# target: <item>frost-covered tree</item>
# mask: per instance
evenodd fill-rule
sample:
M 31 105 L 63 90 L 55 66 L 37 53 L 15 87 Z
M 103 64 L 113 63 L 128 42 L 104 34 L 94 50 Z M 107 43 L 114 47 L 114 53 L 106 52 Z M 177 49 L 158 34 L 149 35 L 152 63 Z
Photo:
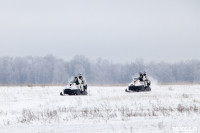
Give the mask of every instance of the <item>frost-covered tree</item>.
M 70 61 L 65 61 L 61 59 L 56 58 L 52 55 L 48 55 L 44 57 L 15 57 L 17 58 L 9 57 L 0 57 L 0 84 L 65 84 L 70 77 L 79 73 L 82 73 L 86 77 L 88 84 L 120 84 L 129 83 L 132 79 L 132 77 L 138 76 L 138 72 L 146 71 L 150 76 L 156 79 L 161 83 L 166 83 L 187 82 L 194 83 L 192 82 L 200 83 L 200 61 L 194 60 L 176 63 L 172 64 L 164 62 L 156 63 L 152 62 L 148 64 L 139 59 L 134 62 L 132 62 L 125 64 L 115 64 L 110 61 L 99 58 L 95 61 L 91 61 L 84 56 L 80 55 L 76 56 Z

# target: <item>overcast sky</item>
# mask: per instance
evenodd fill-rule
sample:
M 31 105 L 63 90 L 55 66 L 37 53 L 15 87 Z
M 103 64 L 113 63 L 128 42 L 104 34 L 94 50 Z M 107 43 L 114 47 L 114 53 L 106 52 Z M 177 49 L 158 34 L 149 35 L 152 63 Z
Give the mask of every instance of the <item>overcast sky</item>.
M 121 63 L 133 61 L 137 59 L 143 58 L 144 61 L 160 61 L 173 62 L 191 59 L 196 59 L 200 60 L 200 0 L 0 0 L 0 56 L 43 56 L 50 54 L 63 59 L 68 60 L 72 59 L 75 55 L 84 55 L 91 59 L 95 59 L 99 57 Z

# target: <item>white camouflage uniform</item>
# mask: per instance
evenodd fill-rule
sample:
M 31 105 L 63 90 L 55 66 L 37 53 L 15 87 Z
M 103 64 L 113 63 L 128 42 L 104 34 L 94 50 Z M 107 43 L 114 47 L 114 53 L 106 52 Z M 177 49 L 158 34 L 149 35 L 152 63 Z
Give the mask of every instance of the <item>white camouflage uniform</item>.
M 85 84 L 86 86 L 86 82 L 85 77 L 84 79 L 82 75 L 79 75 L 78 78 L 79 84 L 80 82 L 79 87 L 82 92 L 84 89 Z

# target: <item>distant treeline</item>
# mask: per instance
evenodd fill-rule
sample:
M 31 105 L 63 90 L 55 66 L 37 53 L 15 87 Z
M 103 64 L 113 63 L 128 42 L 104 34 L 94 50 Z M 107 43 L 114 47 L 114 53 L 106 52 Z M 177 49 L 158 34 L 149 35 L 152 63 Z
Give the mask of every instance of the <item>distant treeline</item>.
M 116 64 L 111 62 L 107 60 L 100 59 L 100 58 L 95 61 L 91 61 L 87 58 L 83 56 L 79 55 L 74 57 L 71 61 L 65 61 L 61 59 L 56 58 L 51 55 L 43 57 L 15 57 L 17 58 L 9 57 L 0 57 L 0 85 L 9 85 L 32 84 L 66 84 L 69 78 L 74 75 L 80 73 L 84 75 L 86 79 L 89 84 L 97 84 L 101 85 L 106 84 L 120 84 L 129 83 L 132 79 L 133 76 L 137 76 L 139 71 L 140 72 L 146 71 L 149 76 L 155 79 L 160 83 L 200 83 L 200 61 L 194 60 L 189 61 L 185 62 L 181 62 L 172 64 L 163 62 L 157 63 L 144 63 L 140 60 L 126 64 Z

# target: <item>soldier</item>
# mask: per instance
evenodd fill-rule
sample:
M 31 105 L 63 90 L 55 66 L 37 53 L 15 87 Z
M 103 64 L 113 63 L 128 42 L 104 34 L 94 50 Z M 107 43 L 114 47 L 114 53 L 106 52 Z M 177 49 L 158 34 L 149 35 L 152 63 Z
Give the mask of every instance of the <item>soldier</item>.
M 144 80 L 144 76 L 142 72 L 141 73 L 140 71 L 138 80 L 142 82 Z
M 144 85 L 147 86 L 151 85 L 150 84 L 150 81 L 148 77 L 146 72 L 143 72 Z
M 140 71 L 139 76 L 138 78 L 134 78 L 134 81 L 131 82 L 134 84 L 136 84 L 138 80 L 141 82 L 143 82 L 143 73 L 141 72 Z
M 70 86 L 73 84 L 79 85 L 80 83 L 78 81 L 78 77 L 76 76 L 75 75 L 73 79 L 70 83 Z
M 86 80 L 85 79 L 82 75 L 81 72 L 78 76 L 78 80 L 80 81 L 80 87 L 81 91 L 85 91 L 87 88 Z

